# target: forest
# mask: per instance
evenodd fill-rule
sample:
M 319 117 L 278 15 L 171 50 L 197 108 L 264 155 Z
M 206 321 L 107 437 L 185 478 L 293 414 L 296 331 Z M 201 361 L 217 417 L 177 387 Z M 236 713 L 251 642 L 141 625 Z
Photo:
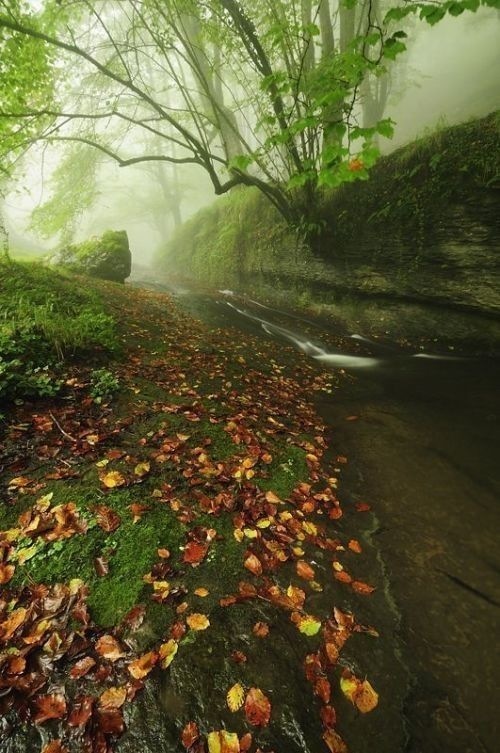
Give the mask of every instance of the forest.
M 500 0 L 0 0 L 0 749 L 6 753 L 448 753 L 495 753 L 500 732 L 495 694 L 500 667 L 495 638 L 500 603 L 498 434 L 500 351 Z

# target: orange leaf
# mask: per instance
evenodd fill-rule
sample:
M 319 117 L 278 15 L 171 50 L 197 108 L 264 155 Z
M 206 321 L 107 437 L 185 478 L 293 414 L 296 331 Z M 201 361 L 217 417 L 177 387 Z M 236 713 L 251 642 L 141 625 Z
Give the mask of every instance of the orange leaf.
M 258 622 L 252 627 L 252 632 L 258 637 L 262 638 L 266 637 L 269 633 L 269 625 L 264 622 Z
M 376 590 L 375 587 L 360 581 L 352 581 L 351 586 L 356 592 L 364 595 L 368 595 L 372 593 Z
M 198 588 L 194 590 L 194 595 L 198 596 L 203 598 L 209 595 L 209 590 L 203 587 Z
M 9 582 L 12 578 L 14 574 L 15 570 L 15 566 L 11 564 L 0 563 L 0 584 L 5 584 Z
M 263 692 L 257 688 L 250 688 L 245 699 L 245 712 L 247 720 L 249 723 L 255 726 L 265 726 L 269 723 L 271 711 L 271 706 L 270 702 Z
M 327 729 L 323 735 L 323 739 L 331 753 L 348 753 L 348 749 L 346 745 L 338 733 L 333 729 Z
M 240 752 L 242 753 L 246 753 L 250 750 L 253 740 L 251 733 L 246 733 L 241 737 L 240 742 Z
M 99 699 L 99 703 L 100 707 L 105 709 L 120 708 L 125 702 L 127 695 L 127 691 L 126 687 L 122 687 L 118 688 L 113 686 L 105 690 L 101 695 Z
M 58 739 L 50 742 L 45 745 L 42 749 L 41 753 L 68 753 L 68 749 L 62 745 L 62 741 Z
M 254 554 L 250 554 L 246 559 L 244 563 L 245 568 L 247 569 L 255 575 L 258 576 L 262 574 L 262 565 L 260 561 Z
M 25 621 L 28 613 L 24 607 L 20 607 L 11 613 L 7 620 L 1 623 L 0 624 L 0 636 L 4 642 L 10 639 L 15 632 Z
M 206 615 L 198 613 L 194 613 L 189 615 L 186 619 L 188 626 L 193 630 L 198 631 L 207 629 L 210 625 L 210 621 Z
M 315 576 L 314 570 L 308 563 L 303 560 L 298 560 L 296 564 L 296 571 L 299 576 L 304 579 L 309 580 L 313 580 Z
M 178 650 L 178 644 L 175 640 L 171 639 L 160 646 L 159 651 L 160 665 L 162 669 L 166 669 L 172 662 Z
M 136 679 L 141 679 L 149 674 L 155 665 L 158 659 L 158 655 L 154 652 L 148 652 L 129 664 L 128 669 L 129 673 Z
M 356 539 L 352 539 L 348 542 L 348 546 L 350 550 L 356 553 L 361 553 L 362 549 L 360 544 L 359 541 L 355 540 Z

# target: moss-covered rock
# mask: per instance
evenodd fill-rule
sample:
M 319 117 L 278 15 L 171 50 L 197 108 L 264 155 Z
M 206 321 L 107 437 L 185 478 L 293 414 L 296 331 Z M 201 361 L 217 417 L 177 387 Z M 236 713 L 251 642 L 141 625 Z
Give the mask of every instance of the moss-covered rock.
M 497 257 L 500 246 L 500 115 L 493 112 L 490 116 L 446 129 L 417 140 L 382 159 L 372 168 L 369 180 L 350 183 L 324 195 L 319 211 L 323 232 L 314 250 L 301 246 L 272 205 L 254 189 L 243 189 L 219 200 L 190 219 L 175 235 L 159 261 L 160 268 L 219 286 L 227 286 L 255 292 L 257 284 L 293 291 L 296 304 L 313 300 L 329 303 L 345 294 L 417 304 L 435 304 L 492 316 L 500 313 L 500 270 Z
M 131 255 L 128 238 L 126 231 L 118 231 L 108 230 L 101 237 L 91 239 L 82 243 L 69 246 L 60 252 L 57 260 L 60 265 L 76 273 L 122 283 L 131 273 Z

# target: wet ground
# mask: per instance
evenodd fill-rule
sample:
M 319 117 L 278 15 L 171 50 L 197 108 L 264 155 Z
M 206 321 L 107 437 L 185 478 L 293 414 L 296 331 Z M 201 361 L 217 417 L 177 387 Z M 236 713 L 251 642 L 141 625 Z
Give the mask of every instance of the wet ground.
M 332 453 L 349 457 L 342 474 L 344 498 L 370 502 L 372 509 L 363 538 L 373 543 L 372 566 L 385 598 L 376 602 L 386 613 L 366 615 L 383 627 L 384 638 L 373 658 L 373 665 L 388 666 L 380 697 L 385 699 L 382 720 L 363 727 L 366 737 L 351 741 L 352 750 L 397 753 L 492 753 L 497 750 L 500 733 L 497 681 L 500 671 L 500 660 L 496 646 L 500 623 L 500 558 L 497 533 L 500 527 L 498 441 L 500 360 L 457 355 L 447 343 L 443 359 L 427 358 L 420 345 L 403 349 L 395 342 L 363 339 L 367 333 L 346 331 L 341 323 L 315 321 L 234 298 L 230 293 L 206 294 L 177 291 L 178 300 L 189 312 L 215 326 L 232 327 L 296 346 L 325 368 L 343 369 L 340 387 L 329 397 L 324 396 L 318 407 L 331 429 Z M 439 342 L 431 352 L 439 356 Z M 301 749 L 299 734 L 296 749 Z

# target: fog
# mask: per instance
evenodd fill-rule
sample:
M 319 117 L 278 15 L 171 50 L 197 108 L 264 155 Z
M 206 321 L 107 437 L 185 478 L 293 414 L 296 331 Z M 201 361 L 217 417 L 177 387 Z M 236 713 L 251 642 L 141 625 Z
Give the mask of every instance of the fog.
M 500 109 L 500 14 L 492 9 L 483 9 L 475 14 L 465 13 L 457 18 L 448 17 L 433 27 L 414 21 L 409 32 L 408 51 L 393 63 L 395 71 L 400 71 L 392 88 L 384 114 L 396 122 L 394 138 L 390 141 L 382 138 L 381 151 L 388 152 L 440 125 L 450 125 Z M 179 166 L 174 180 L 172 171 L 165 173 L 169 194 L 161 193 L 156 174 L 136 166 L 121 168 L 103 157 L 97 168 L 96 201 L 79 216 L 74 235 L 76 241 L 98 234 L 109 228 L 124 229 L 128 232 L 135 265 L 148 265 L 172 232 L 175 224 L 169 195 L 176 198 L 183 222 L 200 208 L 216 200 L 208 178 L 202 169 L 194 166 Z M 57 149 L 36 146 L 26 156 L 17 184 L 5 197 L 4 210 L 13 248 L 44 252 L 56 247 L 61 239 L 57 236 L 44 240 L 29 229 L 31 212 L 50 198 L 52 187 L 52 177 L 59 160 Z

